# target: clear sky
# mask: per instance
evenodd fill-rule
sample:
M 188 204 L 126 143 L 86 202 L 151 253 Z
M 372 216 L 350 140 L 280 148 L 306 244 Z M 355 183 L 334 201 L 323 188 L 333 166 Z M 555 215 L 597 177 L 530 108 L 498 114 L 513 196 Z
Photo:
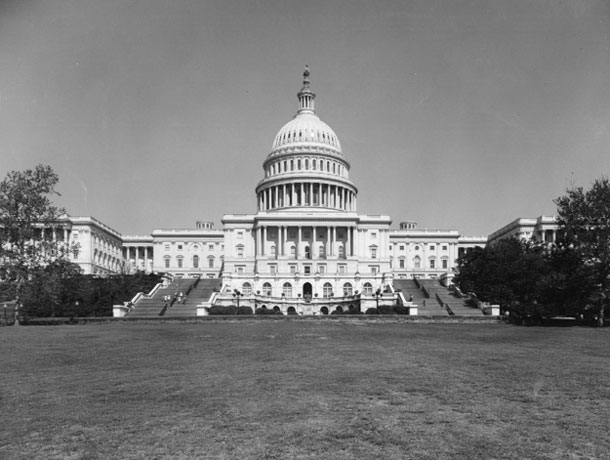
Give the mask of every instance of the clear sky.
M 318 115 L 334 129 L 352 166 L 350 176 L 359 188 L 359 213 L 390 215 L 396 227 L 401 220 L 416 220 L 421 228 L 456 229 L 467 235 L 486 235 L 516 218 L 554 214 L 553 200 L 572 185 L 587 187 L 610 171 L 610 2 L 593 0 L 435 1 L 138 0 L 0 0 L 0 176 L 42 163 L 51 165 L 61 178 L 59 203 L 72 215 L 91 215 L 124 234 L 149 233 L 155 228 L 193 227 L 196 220 L 220 221 L 224 213 L 255 213 L 254 187 L 263 176 L 262 164 L 280 127 L 295 115 L 304 64 L 309 64 Z

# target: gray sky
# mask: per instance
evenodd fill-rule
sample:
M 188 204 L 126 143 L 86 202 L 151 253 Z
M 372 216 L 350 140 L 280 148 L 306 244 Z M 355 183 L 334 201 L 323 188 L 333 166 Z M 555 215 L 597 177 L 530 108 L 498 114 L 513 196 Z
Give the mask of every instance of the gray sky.
M 279 128 L 295 115 L 303 65 L 309 64 L 318 115 L 334 129 L 352 166 L 350 176 L 359 188 L 359 213 L 389 214 L 395 223 L 414 219 L 423 228 L 454 228 L 465 234 L 487 234 L 514 219 L 555 213 L 553 200 L 571 185 L 587 186 L 610 170 L 610 1 L 561 0 L 499 1 L 350 1 L 46 0 L 0 0 L 0 173 L 49 163 L 61 177 L 59 202 L 73 215 L 92 215 L 124 234 L 149 233 L 153 228 L 192 227 L 197 219 L 219 222 L 224 213 L 255 213 L 255 184 L 263 177 L 261 165 Z

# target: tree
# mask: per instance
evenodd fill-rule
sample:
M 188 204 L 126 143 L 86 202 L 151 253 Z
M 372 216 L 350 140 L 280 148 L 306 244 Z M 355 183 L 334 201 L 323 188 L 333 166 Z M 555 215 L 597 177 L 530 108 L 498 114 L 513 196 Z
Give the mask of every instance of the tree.
M 39 165 L 32 169 L 21 171 L 10 171 L 0 184 L 0 262 L 0 280 L 4 280 L 6 284 L 13 285 L 15 295 L 19 296 L 23 284 L 30 276 L 34 272 L 52 261 L 65 256 L 69 249 L 56 238 L 57 234 L 53 229 L 60 227 L 59 217 L 64 213 L 63 209 L 53 206 L 50 197 L 58 194 L 55 189 L 60 179 L 50 166 Z M 59 237 L 63 236 L 63 232 L 59 232 Z
M 565 195 L 556 199 L 559 228 L 557 242 L 557 251 L 576 260 L 576 266 L 578 270 L 578 281 L 569 286 L 568 293 L 571 297 L 582 296 L 580 302 L 592 301 L 599 304 L 598 324 L 602 326 L 604 322 L 605 308 L 605 302 L 610 294 L 610 181 L 606 178 L 602 178 L 595 181 L 589 190 L 585 190 L 581 187 L 568 189 Z
M 458 260 L 458 272 L 454 278 L 454 282 L 458 285 L 463 292 L 474 292 L 481 300 L 500 305 L 503 310 L 508 309 L 519 303 L 539 303 L 542 299 L 542 288 L 544 284 L 543 280 L 548 273 L 548 267 L 545 248 L 541 245 L 526 241 L 515 239 L 508 239 L 484 248 L 477 248 L 461 256 Z

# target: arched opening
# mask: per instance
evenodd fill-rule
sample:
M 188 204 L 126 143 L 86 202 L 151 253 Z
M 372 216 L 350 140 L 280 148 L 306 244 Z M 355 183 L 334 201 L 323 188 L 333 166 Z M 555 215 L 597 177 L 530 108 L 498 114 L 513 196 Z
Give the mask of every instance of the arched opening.
M 328 307 L 324 306 L 320 309 L 320 313 L 324 315 L 328 315 L 329 313 Z
M 305 283 L 304 284 L 302 290 L 303 298 L 307 301 L 311 300 L 312 296 L 312 287 L 311 283 L 307 282 Z
M 280 313 L 281 311 L 280 307 L 276 305 L 276 306 L 273 307 L 273 311 L 277 313 Z
M 353 295 L 353 288 L 351 284 L 352 283 L 346 282 L 343 286 L 343 295 L 345 296 L 349 296 Z
M 287 282 L 283 284 L 283 295 L 287 298 L 291 298 L 292 296 L 292 285 L 289 283 Z
M 343 313 L 343 308 L 341 306 L 337 306 L 332 313 L 333 314 L 339 314 Z
M 271 296 L 272 294 L 272 287 L 270 283 L 267 282 L 263 284 L 263 294 L 267 296 Z
M 373 289 L 371 283 L 367 282 L 363 284 L 363 293 L 366 295 L 372 295 L 373 291 Z
M 333 290 L 331 283 L 327 282 L 323 284 L 323 297 L 325 298 L 329 298 L 332 296 Z
M 296 315 L 297 313 L 295 307 L 291 306 L 287 309 L 287 314 L 292 315 L 290 314 Z

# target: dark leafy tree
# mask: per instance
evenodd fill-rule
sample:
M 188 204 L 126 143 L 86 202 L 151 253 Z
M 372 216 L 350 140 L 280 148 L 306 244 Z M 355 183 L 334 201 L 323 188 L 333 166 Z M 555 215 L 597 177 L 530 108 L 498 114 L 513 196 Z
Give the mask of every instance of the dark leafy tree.
M 605 304 L 610 294 L 610 182 L 606 177 L 595 181 L 589 191 L 579 187 L 567 190 L 566 194 L 556 199 L 559 230 L 557 249 L 558 256 L 566 259 L 575 270 L 571 276 L 566 275 L 562 288 L 570 302 L 593 303 L 599 305 L 597 319 L 600 326 L 604 324 Z
M 63 235 L 63 231 L 56 232 L 52 231 L 61 227 L 60 216 L 64 213 L 63 209 L 54 206 L 51 201 L 51 197 L 58 194 L 55 189 L 60 179 L 50 166 L 38 165 L 33 169 L 9 172 L 0 184 L 0 279 L 5 284 L 3 291 L 8 295 L 19 296 L 24 282 L 51 262 L 65 256 L 69 248 L 55 237 Z
M 549 272 L 549 267 L 544 246 L 516 239 L 508 239 L 484 248 L 478 248 L 461 256 L 458 260 L 458 273 L 453 279 L 463 292 L 474 292 L 481 300 L 500 305 L 503 310 L 509 309 L 517 304 L 526 303 L 537 303 L 543 300 L 544 284 Z

